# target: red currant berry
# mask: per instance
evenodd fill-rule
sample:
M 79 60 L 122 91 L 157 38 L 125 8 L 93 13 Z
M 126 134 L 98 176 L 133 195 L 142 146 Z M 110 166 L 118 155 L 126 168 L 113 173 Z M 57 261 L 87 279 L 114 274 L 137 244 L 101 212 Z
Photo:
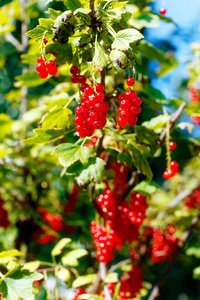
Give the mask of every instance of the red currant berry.
M 126 94 L 120 94 L 118 97 L 118 99 L 121 103 L 122 100 L 126 100 L 127 99 L 125 95 Z
M 104 112 L 108 112 L 109 108 L 109 106 L 107 102 L 103 102 L 102 105 L 103 103 L 103 110 Z
M 135 115 L 130 115 L 129 120 L 128 118 L 128 123 L 132 126 L 136 124 L 138 119 Z
M 45 63 L 46 59 L 41 56 L 39 58 L 38 56 L 37 62 L 40 63 Z
M 104 88 L 104 86 L 103 85 L 98 83 L 97 85 L 96 83 L 96 92 L 103 92 Z
M 162 7 L 162 9 L 161 7 L 159 11 L 160 15 L 162 15 L 162 16 L 166 14 L 167 11 L 166 8 Z
M 70 69 L 71 74 L 75 75 L 79 73 L 79 68 L 76 66 L 72 66 Z
M 142 104 L 142 100 L 138 97 L 134 98 L 131 102 L 131 104 L 133 104 L 135 106 L 140 106 Z
M 99 112 L 104 110 L 103 105 L 103 103 L 99 102 L 100 103 L 96 103 L 95 106 L 95 111 Z
M 126 82 L 128 86 L 134 86 L 135 84 L 135 80 L 132 78 L 128 78 Z
M 131 100 L 133 100 L 136 96 L 136 92 L 132 90 L 127 90 L 125 93 L 126 99 Z
M 177 161 L 171 161 L 170 165 L 170 169 L 175 172 L 178 173 L 179 169 L 179 165 Z
M 39 73 L 39 77 L 43 79 L 47 78 L 48 74 L 48 73 L 45 69 L 45 71 Z
M 120 108 L 125 109 L 129 109 L 131 106 L 131 104 L 129 100 L 125 99 L 126 100 L 122 100 L 120 104 Z
M 47 44 L 48 43 L 48 39 L 46 38 L 44 38 L 43 41 L 44 44 Z
M 57 72 L 57 67 L 52 67 L 54 68 L 50 68 L 49 67 L 48 72 L 50 75 L 55 75 Z
M 46 71 L 46 67 L 44 63 L 42 62 L 40 63 L 38 63 L 37 67 L 36 65 L 36 70 L 39 72 L 45 72 Z
M 166 180 L 171 179 L 169 178 L 173 177 L 172 171 L 170 170 L 166 170 L 163 174 L 163 178 Z
M 171 150 L 175 150 L 177 146 L 177 145 L 173 140 L 172 143 L 171 141 L 169 145 Z
M 103 124 L 102 123 L 100 120 L 96 120 L 98 121 L 93 122 L 93 128 L 96 129 L 101 129 Z
M 87 87 L 86 87 L 84 91 L 87 96 L 89 96 L 93 95 L 94 91 L 95 90 L 91 87 L 89 86 Z
M 81 100 L 83 104 L 85 101 L 89 101 L 89 97 L 85 95 L 84 95 Z
M 81 84 L 85 84 L 87 79 L 86 76 L 82 75 L 80 75 L 79 78 L 79 83 Z
M 71 78 L 71 82 L 75 84 L 78 83 L 79 77 L 77 75 L 73 75 Z
M 51 69 L 52 67 L 56 67 L 56 65 L 55 61 L 51 60 L 50 60 L 46 62 L 46 65 L 47 69 Z
M 122 118 L 126 118 L 128 120 L 130 116 L 130 112 L 126 110 L 122 110 L 119 112 L 119 116 Z
M 104 93 L 100 92 L 99 91 L 96 95 L 96 97 L 98 100 L 99 101 L 103 101 L 105 97 Z
M 119 124 L 122 128 L 123 127 L 127 125 L 127 119 L 125 118 L 121 118 L 120 116 L 117 120 L 118 126 Z
M 131 106 L 131 109 L 130 110 L 132 114 L 136 115 L 140 114 L 141 110 L 141 107 L 139 106 Z
M 90 86 L 87 84 L 82 84 L 80 88 L 81 91 L 84 92 L 86 87 Z

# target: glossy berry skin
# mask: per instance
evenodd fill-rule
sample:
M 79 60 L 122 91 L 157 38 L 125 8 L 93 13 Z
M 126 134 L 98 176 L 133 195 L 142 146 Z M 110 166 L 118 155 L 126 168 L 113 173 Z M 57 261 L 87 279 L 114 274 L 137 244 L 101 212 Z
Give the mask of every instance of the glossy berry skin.
M 170 169 L 174 171 L 172 172 L 178 172 L 179 170 L 179 165 L 177 161 L 171 161 L 170 165 Z
M 162 7 L 162 9 L 161 7 L 159 11 L 160 15 L 164 16 L 165 15 L 167 11 L 166 8 Z
M 71 78 L 71 82 L 75 84 L 78 83 L 79 79 L 80 78 L 76 75 L 73 75 Z
M 96 92 L 98 93 L 99 92 L 103 92 L 104 90 L 104 86 L 103 85 L 98 83 L 97 85 L 96 83 Z
M 46 38 L 44 38 L 43 41 L 44 44 L 47 44 L 48 43 L 48 39 Z
M 50 60 L 46 62 L 46 65 L 47 69 L 52 69 L 50 68 L 56 67 L 56 65 L 55 61 L 51 60 Z
M 55 75 L 56 74 L 58 70 L 57 71 L 57 67 L 52 67 L 54 68 L 50 68 L 49 67 L 48 72 L 50 75 Z
M 46 70 L 46 68 L 45 63 L 41 62 L 42 63 L 38 63 L 37 67 L 36 65 L 36 70 L 39 72 L 45 72 Z
M 173 140 L 172 143 L 171 141 L 169 145 L 170 149 L 171 150 L 175 150 L 177 146 L 177 145 Z
M 89 86 L 87 87 L 86 87 L 84 91 L 87 96 L 89 96 L 93 95 L 94 91 L 95 90 L 91 87 Z
M 37 62 L 40 63 L 45 63 L 46 59 L 41 56 L 39 58 L 38 56 Z
M 39 77 L 43 79 L 47 78 L 48 76 L 48 72 L 46 70 L 42 72 L 39 72 Z
M 172 173 L 171 170 L 166 170 L 165 172 L 164 170 L 163 177 L 166 181 L 167 180 L 171 178 L 172 177 Z
M 130 85 L 130 87 L 135 85 L 135 80 L 132 78 L 128 78 L 126 82 L 129 87 Z
M 85 83 L 81 85 L 80 89 L 83 93 L 85 90 L 85 88 L 89 86 L 89 85 Z
M 127 90 L 125 93 L 126 99 L 131 100 L 133 100 L 136 96 L 136 92 L 132 90 Z
M 76 66 L 72 66 L 70 69 L 71 74 L 75 75 L 79 73 L 79 68 Z
M 85 84 L 87 79 L 86 80 L 86 76 L 82 75 L 80 75 L 78 79 L 80 84 Z

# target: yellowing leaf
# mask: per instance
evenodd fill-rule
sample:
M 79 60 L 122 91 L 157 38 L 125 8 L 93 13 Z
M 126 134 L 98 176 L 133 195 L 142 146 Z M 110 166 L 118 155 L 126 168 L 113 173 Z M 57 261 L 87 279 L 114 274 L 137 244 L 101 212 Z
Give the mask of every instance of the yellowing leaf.
M 42 143 L 43 144 L 55 141 L 56 140 L 62 138 L 65 132 L 65 129 L 49 129 L 37 128 L 32 131 L 36 134 L 36 136 L 29 138 L 23 141 L 21 141 L 29 145 L 34 144 Z
M 95 51 L 93 59 L 94 66 L 95 65 L 99 67 L 105 67 L 109 62 L 109 58 L 107 54 L 106 55 L 105 50 L 101 44 L 97 42 L 95 42 Z
M 73 267 L 78 266 L 79 262 L 78 264 L 78 258 L 82 257 L 88 254 L 87 250 L 83 249 L 75 249 L 77 250 L 73 250 L 68 253 L 62 257 L 62 261 L 63 265 L 73 266 L 75 266 Z
M 84 276 L 79 276 L 76 280 L 75 279 L 72 285 L 73 288 L 77 288 L 84 285 L 92 283 L 96 280 L 97 276 L 97 274 L 89 274 Z
M 51 252 L 52 256 L 56 256 L 61 254 L 62 253 L 62 249 L 69 243 L 71 242 L 71 239 L 69 238 L 64 238 L 60 240 L 55 246 L 52 250 Z
M 67 108 L 63 108 L 63 107 L 58 105 L 53 108 L 42 118 L 41 122 L 42 124 L 42 128 L 47 128 L 52 129 L 56 127 L 56 128 L 60 129 L 65 128 L 69 128 L 70 124 L 70 121 L 69 116 L 72 115 L 72 111 L 71 110 Z

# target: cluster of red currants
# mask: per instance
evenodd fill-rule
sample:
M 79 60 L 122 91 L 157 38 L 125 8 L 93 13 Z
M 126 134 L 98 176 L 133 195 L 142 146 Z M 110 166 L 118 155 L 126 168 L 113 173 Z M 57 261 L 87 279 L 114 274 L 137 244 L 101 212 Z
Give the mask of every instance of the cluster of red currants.
M 141 112 L 141 108 L 140 106 L 142 103 L 141 99 L 138 96 L 137 98 L 136 92 L 130 89 L 131 90 L 127 90 L 124 94 L 120 94 L 118 97 L 119 103 L 120 101 L 120 106 L 118 110 L 119 116 L 118 120 L 117 118 L 117 123 L 122 127 L 126 126 L 128 122 L 129 125 L 135 125 L 138 119 L 136 116 L 137 115 Z M 128 78 L 126 82 L 128 86 L 132 87 L 135 83 L 135 80 L 132 78 Z
M 111 296 L 114 296 L 116 284 L 115 282 L 110 282 L 108 283 L 107 284 L 108 290 Z M 106 297 L 104 290 L 103 292 L 102 290 L 101 294 L 105 299 Z
M 190 117 L 192 122 L 197 125 L 200 125 L 200 116 L 194 115 L 193 115 Z
M 84 94 L 81 100 L 82 104 L 76 107 L 75 112 L 76 116 L 75 121 L 75 125 L 76 129 L 79 134 L 79 136 L 83 138 L 87 136 L 93 136 L 95 129 L 100 129 L 106 125 L 106 120 L 107 114 L 109 107 L 108 103 L 103 101 L 105 97 L 103 84 L 96 84 L 95 89 L 90 86 L 86 83 L 87 78 L 83 75 L 76 75 L 80 72 L 77 66 L 72 66 L 70 70 L 72 74 L 71 79 L 72 83 L 77 83 L 81 84 L 80 89 Z
M 177 161 L 171 161 L 170 166 L 170 168 L 168 170 L 164 171 L 163 176 L 164 179 L 167 180 L 173 177 L 178 173 L 179 173 L 179 165 Z M 169 144 L 170 150 L 172 150 L 172 151 L 176 149 L 177 148 L 177 144 L 173 141 L 172 140 Z
M 190 85 L 188 88 L 191 94 L 190 97 L 191 102 L 194 103 L 198 103 L 200 100 L 200 91 L 196 88 L 195 87 Z
M 57 239 L 57 236 L 55 234 L 51 233 L 48 233 L 50 232 L 46 229 L 44 228 L 40 228 L 36 230 L 33 234 L 33 239 L 39 243 L 39 244 L 44 245 L 49 244 Z
M 3 199 L 2 199 L 0 195 L 0 227 L 3 227 L 5 229 L 9 227 L 10 225 L 9 219 L 8 218 L 8 214 L 7 210 L 3 207 L 4 203 Z
M 153 241 L 151 259 L 154 263 L 163 263 L 167 258 L 167 260 L 171 260 L 177 249 L 177 244 L 179 240 L 178 238 L 173 235 L 176 231 L 175 226 L 169 223 L 164 231 L 158 228 L 154 228 L 153 231 Z
M 87 292 L 85 290 L 84 288 L 78 288 L 80 289 L 76 289 L 72 299 L 70 300 L 84 300 L 79 297 Z
M 114 254 L 114 249 L 117 248 L 118 250 L 122 249 L 124 243 L 127 242 L 131 243 L 137 240 L 139 235 L 139 229 L 145 217 L 145 213 L 147 208 L 146 200 L 146 196 L 141 195 L 139 192 L 132 193 L 130 203 L 122 198 L 122 194 L 117 192 L 121 190 L 117 189 L 116 188 L 115 192 L 110 190 L 108 184 L 106 188 L 101 195 L 97 197 L 96 202 L 106 223 L 108 226 L 107 228 L 93 223 L 92 230 L 92 235 L 94 239 L 94 243 L 97 250 L 97 257 L 100 261 L 105 262 L 112 261 Z M 108 248 L 106 243 L 101 243 L 102 239 L 106 242 L 108 237 L 109 237 L 111 243 Z M 105 252 L 106 254 L 109 247 L 110 256 L 104 255 Z M 119 180 L 118 185 L 120 186 Z
M 190 209 L 200 208 L 200 186 L 194 190 L 185 200 L 184 202 L 184 206 Z
M 51 213 L 46 209 L 42 207 L 38 207 L 37 210 L 37 211 L 39 214 L 43 219 L 46 223 L 50 225 L 52 229 L 56 232 L 58 232 L 62 231 L 63 225 L 63 220 L 61 215 L 56 213 Z
M 36 69 L 39 73 L 40 78 L 44 79 L 47 78 L 48 74 L 51 75 L 55 75 L 57 73 L 57 69 L 56 64 L 53 60 L 48 60 L 46 63 L 46 59 L 41 56 L 37 58 L 38 65 L 37 63 Z
M 142 289 L 143 275 L 141 269 L 138 265 L 132 265 L 132 270 L 123 274 L 123 275 L 121 278 L 121 283 L 119 293 L 117 300 L 127 299 L 131 299 L 135 298 L 137 293 L 139 293 L 140 289 Z

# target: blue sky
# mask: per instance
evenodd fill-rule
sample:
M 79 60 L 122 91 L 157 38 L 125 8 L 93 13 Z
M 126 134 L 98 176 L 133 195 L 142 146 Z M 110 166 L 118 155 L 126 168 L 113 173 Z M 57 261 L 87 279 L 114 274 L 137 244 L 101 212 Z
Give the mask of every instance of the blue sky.
M 167 98 L 179 97 L 178 88 L 182 79 L 188 79 L 188 74 L 186 66 L 187 60 L 189 60 L 192 53 L 190 43 L 200 41 L 200 0 L 166 0 L 164 5 L 167 10 L 166 17 L 172 18 L 178 26 L 176 27 L 175 25 L 167 23 L 160 21 L 160 28 L 149 29 L 147 33 L 147 39 L 155 45 L 158 43 L 168 41 L 172 44 L 175 49 L 175 55 L 176 59 L 180 62 L 180 66 L 175 70 L 171 72 L 164 77 L 160 78 L 154 78 L 152 83 L 155 87 L 159 87 Z M 155 12 L 159 12 L 159 8 L 163 6 L 163 1 L 156 1 L 153 5 L 153 9 Z M 171 87 L 169 90 L 169 86 Z

